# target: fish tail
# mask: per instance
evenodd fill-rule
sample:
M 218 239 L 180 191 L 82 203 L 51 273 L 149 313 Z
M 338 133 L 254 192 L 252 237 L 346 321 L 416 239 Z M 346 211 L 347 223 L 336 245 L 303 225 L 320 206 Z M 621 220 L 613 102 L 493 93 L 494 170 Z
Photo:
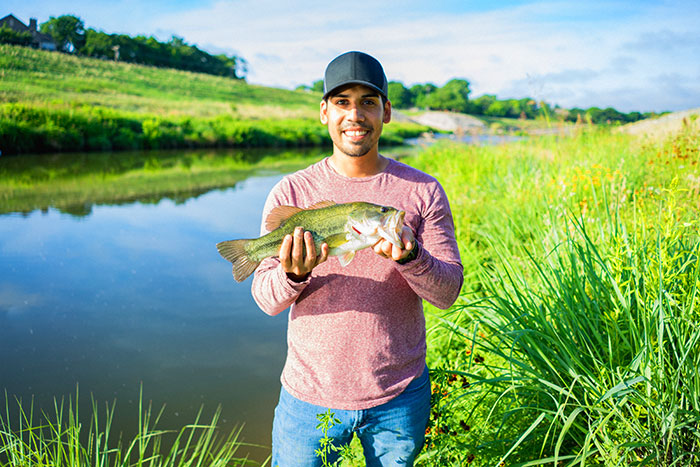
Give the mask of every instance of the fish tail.
M 260 263 L 251 258 L 245 247 L 250 240 L 240 239 L 242 240 L 233 240 L 217 243 L 216 246 L 221 256 L 233 264 L 233 274 L 234 278 L 237 282 L 241 282 L 253 273 Z

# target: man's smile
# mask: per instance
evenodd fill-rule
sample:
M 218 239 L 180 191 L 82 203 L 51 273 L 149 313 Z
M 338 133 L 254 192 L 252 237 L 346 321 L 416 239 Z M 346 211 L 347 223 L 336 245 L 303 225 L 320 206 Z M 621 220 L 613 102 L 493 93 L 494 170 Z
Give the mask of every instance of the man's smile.
M 347 137 L 353 140 L 360 140 L 370 133 L 370 130 L 365 128 L 350 128 L 342 130 L 342 133 Z

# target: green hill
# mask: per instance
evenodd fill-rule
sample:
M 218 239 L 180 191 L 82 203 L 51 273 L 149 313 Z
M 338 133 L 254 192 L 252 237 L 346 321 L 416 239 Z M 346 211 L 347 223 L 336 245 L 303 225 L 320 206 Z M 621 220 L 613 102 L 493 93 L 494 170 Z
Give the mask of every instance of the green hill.
M 183 71 L 95 59 L 32 49 L 27 47 L 0 45 L 0 65 L 2 79 L 0 83 L 0 101 L 41 105 L 47 104 L 55 108 L 73 108 L 84 105 L 97 106 L 123 111 L 166 116 L 185 115 L 195 117 L 230 115 L 248 118 L 271 118 L 277 111 L 283 114 L 277 117 L 316 117 L 320 96 L 306 92 L 285 90 L 247 84 L 241 80 Z
M 0 149 L 4 154 L 35 152 L 80 151 L 190 147 L 284 146 L 304 146 L 325 144 L 327 139 L 324 127 L 318 121 L 318 104 L 321 94 L 304 91 L 294 91 L 251 85 L 239 80 L 203 74 L 81 57 L 11 45 L 0 45 Z M 394 124 L 387 127 L 384 144 L 400 142 L 403 136 L 417 134 L 426 128 L 408 124 Z

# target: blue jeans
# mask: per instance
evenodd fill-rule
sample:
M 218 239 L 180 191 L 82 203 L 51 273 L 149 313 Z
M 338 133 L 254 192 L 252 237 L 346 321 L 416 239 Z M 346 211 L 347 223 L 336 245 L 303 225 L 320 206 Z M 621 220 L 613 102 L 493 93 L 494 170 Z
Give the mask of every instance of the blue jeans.
M 412 381 L 402 393 L 387 403 L 365 410 L 331 410 L 341 422 L 329 429 L 328 436 L 333 439 L 333 445 L 337 447 L 349 444 L 355 432 L 363 447 L 367 467 L 382 466 L 412 466 L 415 458 L 423 447 L 425 432 L 430 413 L 430 382 L 427 366 L 421 376 Z M 315 428 L 320 424 L 316 415 L 326 413 L 327 408 L 307 403 L 295 398 L 282 387 L 279 403 L 275 410 L 272 437 L 272 467 L 309 467 L 322 466 L 321 458 L 317 456 L 315 451 L 320 447 L 319 441 L 323 436 L 322 430 Z M 328 456 L 329 465 L 336 461 L 338 453 L 333 451 Z

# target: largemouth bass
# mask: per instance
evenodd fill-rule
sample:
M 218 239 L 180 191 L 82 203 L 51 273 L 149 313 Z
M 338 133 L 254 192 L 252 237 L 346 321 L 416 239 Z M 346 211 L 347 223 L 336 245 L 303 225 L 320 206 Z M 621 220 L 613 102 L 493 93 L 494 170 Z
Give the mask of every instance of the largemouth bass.
M 329 256 L 338 256 L 342 266 L 349 264 L 357 251 L 372 246 L 381 239 L 385 239 L 400 248 L 404 248 L 400 237 L 405 213 L 394 208 L 363 202 L 338 204 L 325 200 L 306 209 L 290 206 L 278 206 L 272 210 L 266 220 L 266 227 L 269 233 L 256 239 L 244 239 L 224 241 L 216 245 L 220 254 L 233 264 L 233 274 L 236 281 L 241 282 L 253 273 L 263 259 L 278 255 L 283 238 L 299 226 L 312 234 L 317 253 L 320 254 L 322 244 L 327 243 L 329 247 Z

